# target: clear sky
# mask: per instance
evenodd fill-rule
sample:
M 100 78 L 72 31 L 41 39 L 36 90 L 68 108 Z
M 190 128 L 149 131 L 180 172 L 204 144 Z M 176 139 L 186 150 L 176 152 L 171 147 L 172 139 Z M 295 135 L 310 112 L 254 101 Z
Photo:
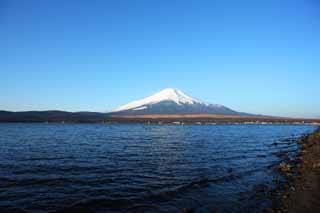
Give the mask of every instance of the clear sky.
M 178 88 L 192 96 L 209 102 L 222 104 L 239 111 L 264 114 L 299 117 L 320 117 L 320 1 L 316 0 L 233 0 L 107 0 L 103 1 L 59 0 L 0 0 L 0 109 L 16 111 L 25 110 L 43 110 L 56 109 L 72 111 L 105 111 L 133 100 L 145 97 L 168 87 Z

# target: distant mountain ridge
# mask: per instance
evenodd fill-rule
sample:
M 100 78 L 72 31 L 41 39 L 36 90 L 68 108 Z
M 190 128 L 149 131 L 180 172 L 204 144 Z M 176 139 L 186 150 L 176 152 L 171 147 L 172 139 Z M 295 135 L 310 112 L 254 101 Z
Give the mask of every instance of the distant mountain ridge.
M 220 104 L 211 104 L 192 97 L 177 89 L 167 88 L 153 95 L 143 99 L 131 102 L 125 105 L 119 107 L 110 112 L 105 113 L 99 112 L 71 112 L 55 110 L 41 111 L 24 111 L 20 112 L 0 111 L 0 122 L 59 122 L 82 123 L 120 122 L 149 122 L 151 117 L 155 122 L 156 119 L 167 122 L 171 121 L 180 120 L 188 121 L 192 122 L 197 121 L 217 121 L 221 122 L 230 119 L 233 121 L 237 119 L 241 121 L 261 119 L 271 119 L 271 117 L 239 112 Z
M 153 95 L 140 100 L 134 101 L 125 105 L 119 107 L 113 110 L 110 114 L 117 115 L 133 115 L 156 114 L 208 114 L 231 115 L 249 115 L 251 114 L 238 112 L 227 107 L 223 105 L 217 104 L 211 104 L 192 97 L 186 94 L 178 89 L 169 88 L 161 91 Z
M 71 112 L 55 110 L 41 111 L 25 111 L 19 112 L 1 111 L 0 109 L 0 122 L 64 122 L 62 121 L 79 123 L 84 122 L 98 122 L 109 116 L 105 113 L 91 112 Z

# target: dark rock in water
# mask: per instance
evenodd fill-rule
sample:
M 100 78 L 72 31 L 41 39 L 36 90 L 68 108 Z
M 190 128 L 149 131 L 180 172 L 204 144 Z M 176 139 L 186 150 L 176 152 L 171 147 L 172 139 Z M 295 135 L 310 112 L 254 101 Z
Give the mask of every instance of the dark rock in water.
M 274 155 L 280 158 L 284 159 L 288 159 L 289 157 L 288 158 L 288 153 L 285 151 L 279 151 L 281 152 L 277 152 L 273 153 Z
M 292 165 L 297 165 L 303 163 L 303 159 L 299 158 L 298 158 L 291 160 L 289 163 Z
M 183 210 L 182 208 L 182 213 L 195 213 L 195 209 L 191 208 L 184 208 Z
M 230 167 L 228 170 L 228 173 L 232 173 L 233 171 L 232 167 L 231 169 Z

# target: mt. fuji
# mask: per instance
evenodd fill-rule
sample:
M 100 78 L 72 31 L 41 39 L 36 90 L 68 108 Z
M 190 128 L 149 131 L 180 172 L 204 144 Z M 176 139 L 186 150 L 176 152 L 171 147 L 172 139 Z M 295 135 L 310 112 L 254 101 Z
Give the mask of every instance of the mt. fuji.
M 185 94 L 185 93 L 178 89 L 169 88 L 161 91 L 153 95 L 148 97 L 141 100 L 134 101 L 125 105 L 119 107 L 115 109 L 111 112 L 112 114 L 125 115 L 136 115 L 159 114 L 210 114 L 233 115 L 243 115 L 246 113 L 241 113 L 233 110 L 222 105 L 216 104 L 211 104 L 189 96 Z

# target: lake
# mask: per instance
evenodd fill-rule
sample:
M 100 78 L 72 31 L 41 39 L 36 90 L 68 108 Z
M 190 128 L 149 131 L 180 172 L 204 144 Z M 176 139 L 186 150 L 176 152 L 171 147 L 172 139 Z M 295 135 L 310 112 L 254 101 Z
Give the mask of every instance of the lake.
M 287 158 L 294 158 L 299 148 L 295 142 L 302 134 L 312 132 L 317 127 L 304 125 L 202 125 L 110 124 L 2 124 L 0 126 L 0 210 L 4 211 L 28 212 L 69 211 L 102 212 L 179 212 L 184 208 L 191 208 L 199 212 L 261 212 L 272 204 L 266 193 L 275 187 L 275 181 L 281 178 L 275 169 L 283 160 L 280 153 L 287 153 Z

